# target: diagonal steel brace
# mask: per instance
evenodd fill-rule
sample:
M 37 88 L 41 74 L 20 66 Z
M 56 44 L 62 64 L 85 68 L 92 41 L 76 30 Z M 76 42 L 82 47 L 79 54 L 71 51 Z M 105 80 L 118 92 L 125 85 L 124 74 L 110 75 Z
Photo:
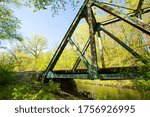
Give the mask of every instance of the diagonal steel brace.
M 84 56 L 77 45 L 73 42 L 73 41 L 69 36 L 68 40 L 69 42 L 72 46 L 75 51 L 79 56 L 82 61 L 83 61 L 87 68 L 88 69 L 90 65 L 89 63 Z
M 92 4 L 95 6 L 113 15 L 114 16 L 115 16 L 129 24 L 133 26 L 134 27 L 135 27 L 140 30 L 149 35 L 150 35 L 150 31 L 148 29 L 150 28 L 144 27 L 145 24 L 137 19 L 130 17 L 129 16 L 125 14 L 120 11 L 117 11 L 109 6 L 103 4 L 103 3 L 96 1 Z
M 67 39 L 72 36 L 73 33 L 78 24 L 83 16 L 83 12 L 87 3 L 88 3 L 88 0 L 85 0 L 82 6 L 77 14 L 68 30 L 59 46 L 56 51 L 47 68 L 44 74 L 43 73 L 43 78 L 46 78 L 46 74 L 47 75 L 49 71 L 52 71 L 56 64 L 63 51 L 66 46 L 68 42 L 68 40 Z
M 128 46 L 123 42 L 115 36 L 109 32 L 99 24 L 98 28 L 97 29 L 97 30 L 101 30 L 111 37 L 111 38 L 121 45 L 123 47 L 135 57 L 139 59 L 139 60 L 145 64 L 149 63 L 148 62 L 145 58 L 140 55 L 131 48 Z
M 81 53 L 83 55 L 84 55 L 88 48 L 90 44 L 90 38 L 89 38 L 84 47 Z M 78 57 L 72 69 L 74 70 L 77 69 L 78 66 L 81 60 L 81 59 L 82 58 Z

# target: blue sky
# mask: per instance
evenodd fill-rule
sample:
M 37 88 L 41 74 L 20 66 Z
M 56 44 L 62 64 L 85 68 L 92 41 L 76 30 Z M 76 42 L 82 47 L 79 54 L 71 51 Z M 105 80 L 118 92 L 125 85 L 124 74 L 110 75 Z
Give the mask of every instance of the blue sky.
M 18 17 L 21 21 L 22 25 L 20 30 L 24 37 L 30 37 L 34 34 L 38 34 L 45 35 L 48 41 L 48 49 L 56 48 L 59 44 L 63 38 L 65 34 L 72 22 L 79 9 L 81 5 L 81 3 L 85 0 L 80 0 L 80 4 L 78 6 L 75 10 L 72 9 L 70 5 L 67 5 L 66 11 L 60 10 L 60 13 L 54 17 L 52 17 L 52 13 L 51 13 L 50 9 L 46 10 L 42 10 L 37 12 L 33 12 L 33 8 L 21 7 L 23 8 L 15 9 L 15 13 L 16 17 Z

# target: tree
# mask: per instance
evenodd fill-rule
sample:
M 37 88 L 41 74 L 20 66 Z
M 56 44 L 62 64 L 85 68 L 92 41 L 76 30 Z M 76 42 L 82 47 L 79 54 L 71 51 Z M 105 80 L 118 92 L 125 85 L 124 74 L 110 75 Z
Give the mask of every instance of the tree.
M 35 34 L 31 39 L 27 39 L 17 43 L 11 47 L 7 48 L 8 47 L 3 48 L 7 51 L 7 53 L 11 58 L 11 60 L 8 60 L 7 58 L 8 61 L 14 61 L 14 66 L 15 64 L 14 71 L 23 71 L 40 70 L 44 70 L 46 68 L 49 61 L 51 57 L 52 56 L 47 56 L 50 55 L 50 52 L 48 53 L 45 53 L 44 51 L 47 47 L 47 41 L 45 37 L 41 35 Z M 7 59 L 2 56 L 2 58 L 0 55 L 0 60 L 3 59 Z
M 7 1 L 9 0 L 1 0 L 0 3 L 0 39 L 2 40 L 6 39 L 8 40 L 13 39 L 22 40 L 21 34 L 18 33 L 18 29 L 20 28 L 20 20 L 16 17 L 15 17 L 12 9 L 11 8 L 12 3 L 14 5 L 19 5 L 19 1 L 18 3 L 17 0 Z
M 26 3 L 25 1 L 15 0 L 1 0 L 0 3 L 0 39 L 2 40 L 6 39 L 9 40 L 13 39 L 22 40 L 22 36 L 21 35 L 18 31 L 20 28 L 21 21 L 15 16 L 13 11 L 12 6 L 18 7 L 19 6 L 24 5 L 32 7 L 33 6 L 35 7 L 35 11 L 46 9 L 49 5 L 53 14 L 54 14 L 58 13 L 59 9 L 65 9 L 67 3 L 71 3 L 73 5 L 71 6 L 76 6 L 78 4 L 79 0 L 68 0 L 70 1 L 64 0 L 26 0 Z
M 47 41 L 45 36 L 37 34 L 35 34 L 31 39 L 25 40 L 22 42 L 22 45 L 24 52 L 25 53 L 30 56 L 31 62 L 30 60 L 30 64 L 34 67 L 32 67 L 32 70 L 37 70 L 37 65 L 40 58 L 40 54 L 42 57 L 43 52 L 47 47 Z
M 42 10 L 40 9 L 44 10 L 48 8 L 49 6 L 53 14 L 57 14 L 60 9 L 64 9 L 65 11 L 66 5 L 66 4 L 71 3 L 72 6 L 74 7 L 78 5 L 79 1 L 80 0 L 27 0 L 26 5 L 30 7 L 33 6 L 35 7 L 35 11 Z
M 38 57 L 42 54 L 43 50 L 47 48 L 47 42 L 46 37 L 38 34 L 35 34 L 33 37 L 33 38 L 26 40 L 22 43 L 24 50 L 26 53 L 30 54 L 36 58 L 34 59 L 38 59 Z

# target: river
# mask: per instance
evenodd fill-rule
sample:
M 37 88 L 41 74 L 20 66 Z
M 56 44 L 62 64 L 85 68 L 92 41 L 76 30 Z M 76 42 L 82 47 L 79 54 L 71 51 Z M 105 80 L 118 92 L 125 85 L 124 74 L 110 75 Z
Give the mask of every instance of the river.
M 76 82 L 78 90 L 78 92 L 82 92 L 86 91 L 91 93 L 87 96 L 90 98 L 92 98 L 96 100 L 139 100 L 143 99 L 142 97 L 141 93 L 140 93 L 136 90 L 135 89 L 121 88 L 115 87 L 101 86 L 94 84 L 96 85 L 87 84 L 80 82 Z M 145 99 L 149 99 L 150 101 L 150 92 L 149 92 L 146 97 L 147 98 L 143 98 Z

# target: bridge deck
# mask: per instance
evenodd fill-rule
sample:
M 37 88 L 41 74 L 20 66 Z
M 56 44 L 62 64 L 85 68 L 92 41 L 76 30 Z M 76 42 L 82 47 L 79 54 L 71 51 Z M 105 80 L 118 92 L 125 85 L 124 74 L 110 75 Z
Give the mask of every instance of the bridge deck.
M 116 67 L 112 68 L 104 68 L 98 69 L 98 79 L 105 80 L 119 80 L 132 79 L 139 78 L 140 76 L 139 74 L 135 73 L 134 72 L 134 71 L 137 72 L 139 68 L 137 67 Z M 51 70 L 48 74 L 46 78 L 65 78 L 63 79 L 69 78 L 78 79 L 80 78 L 85 79 L 89 79 L 93 80 L 91 75 L 89 74 L 87 69 L 77 69 L 75 70 L 54 70 L 52 73 Z
M 138 67 L 114 67 L 110 68 L 99 68 L 98 70 L 98 74 L 107 74 L 116 73 L 127 72 L 130 73 L 128 72 L 133 72 L 133 70 L 136 71 L 140 68 Z M 88 73 L 87 69 L 76 69 L 74 70 L 54 70 L 53 73 L 60 74 L 87 74 Z

